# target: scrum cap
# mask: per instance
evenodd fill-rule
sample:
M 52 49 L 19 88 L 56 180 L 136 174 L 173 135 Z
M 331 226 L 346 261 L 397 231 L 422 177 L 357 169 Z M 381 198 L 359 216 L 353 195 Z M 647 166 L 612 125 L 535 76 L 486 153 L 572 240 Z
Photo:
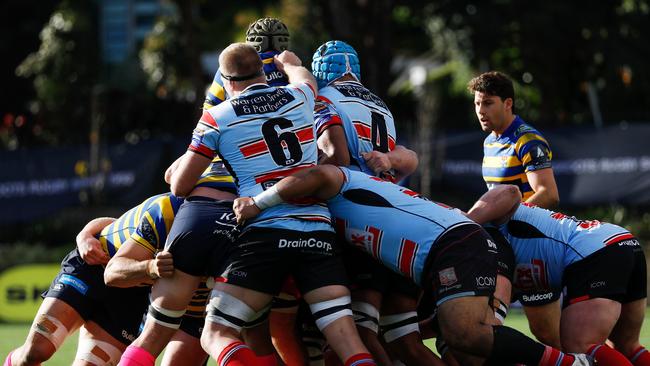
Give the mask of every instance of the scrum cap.
M 333 40 L 325 43 L 317 49 L 312 58 L 312 72 L 318 83 L 319 88 L 325 87 L 333 81 L 347 74 L 353 75 L 360 82 L 360 66 L 357 53 L 354 48 L 345 42 L 337 40 Z
M 246 42 L 254 47 L 258 53 L 273 51 L 281 52 L 287 49 L 289 45 L 289 32 L 287 27 L 283 22 L 276 18 L 262 18 L 252 23 L 251 23 L 246 33 Z

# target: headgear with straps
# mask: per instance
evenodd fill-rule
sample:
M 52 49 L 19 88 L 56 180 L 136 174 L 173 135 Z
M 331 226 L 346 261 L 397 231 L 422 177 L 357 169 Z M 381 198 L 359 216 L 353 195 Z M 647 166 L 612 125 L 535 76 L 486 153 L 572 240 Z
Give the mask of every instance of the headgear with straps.
M 250 24 L 250 25 L 246 33 L 246 42 L 254 47 L 258 53 L 273 51 L 281 52 L 287 49 L 289 45 L 289 32 L 287 27 L 283 22 L 276 18 L 261 18 Z
M 345 42 L 337 40 L 333 40 L 325 43 L 318 48 L 315 52 L 312 59 L 312 72 L 318 83 L 319 88 L 325 87 L 333 81 L 345 75 L 352 75 L 358 81 L 360 81 L 360 66 L 357 53 L 354 48 Z

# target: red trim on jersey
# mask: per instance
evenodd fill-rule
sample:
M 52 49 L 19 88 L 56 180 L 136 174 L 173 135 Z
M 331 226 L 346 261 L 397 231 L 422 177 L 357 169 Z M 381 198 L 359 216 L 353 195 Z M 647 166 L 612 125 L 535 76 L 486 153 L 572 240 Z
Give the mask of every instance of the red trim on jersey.
M 241 145 L 239 148 L 241 153 L 243 154 L 245 158 L 248 158 L 268 152 L 268 147 L 265 141 L 262 139 L 245 145 Z
M 412 278 L 413 276 L 413 267 L 415 256 L 418 246 L 418 244 L 412 241 L 407 239 L 403 239 L 401 244 L 399 258 L 399 267 L 401 272 L 406 275 Z
M 395 140 L 391 137 L 389 135 L 388 141 L 388 145 L 389 151 L 391 151 L 395 149 L 396 144 Z
M 298 130 L 294 131 L 300 143 L 304 143 L 313 141 L 314 139 L 314 130 L 312 125 L 309 125 L 305 127 Z
M 191 143 L 188 147 L 188 150 L 197 153 L 206 157 L 210 159 L 213 159 L 215 155 L 214 151 L 204 145 L 195 146 Z
M 282 170 L 269 172 L 269 173 L 259 175 L 255 177 L 256 183 L 261 183 L 273 179 L 280 179 L 290 175 L 301 170 L 315 166 L 315 164 L 305 164 L 293 168 Z
M 589 295 L 585 295 L 583 296 L 579 296 L 581 297 L 574 298 L 569 301 L 570 304 L 574 304 L 580 302 L 585 301 L 590 299 L 590 297 Z
M 305 85 L 307 85 L 312 92 L 312 93 L 314 97 L 314 98 L 318 95 L 316 91 L 314 89 L 309 83 L 305 83 Z
M 353 124 L 356 131 L 360 138 L 370 140 L 372 135 L 370 127 L 360 122 L 354 122 Z
M 614 237 L 605 242 L 606 247 L 607 246 L 613 244 L 615 244 L 624 240 L 631 239 L 635 238 L 634 237 L 634 235 L 630 233 L 622 233 L 619 235 L 617 235 Z
M 327 98 L 321 95 L 319 95 L 316 99 L 324 102 L 328 104 L 333 105 L 333 102 Z
M 219 127 L 217 123 L 211 114 L 206 110 L 207 111 L 204 111 L 200 119 L 200 121 L 213 127 L 218 129 Z
M 332 126 L 338 125 L 342 126 L 343 125 L 342 121 L 339 116 L 336 115 L 331 117 L 328 121 L 320 125 L 319 129 L 318 129 L 317 133 L 319 136 L 328 128 Z
M 381 241 L 383 233 L 380 229 L 369 226 L 367 230 L 369 233 L 373 234 L 372 241 L 372 256 L 378 259 L 380 258 L 380 253 Z

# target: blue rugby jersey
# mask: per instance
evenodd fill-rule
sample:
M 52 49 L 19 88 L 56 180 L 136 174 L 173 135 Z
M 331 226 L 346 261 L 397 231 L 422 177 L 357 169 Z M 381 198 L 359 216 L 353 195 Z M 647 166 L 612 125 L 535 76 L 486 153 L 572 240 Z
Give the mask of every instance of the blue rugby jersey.
M 424 267 L 428 255 L 438 238 L 450 230 L 463 225 L 478 225 L 453 208 L 428 200 L 415 192 L 382 179 L 341 167 L 342 171 L 345 175 L 345 181 L 339 193 L 334 197 L 327 201 L 329 207 L 336 222 L 337 231 L 344 236 L 349 243 L 360 247 L 394 271 L 412 279 L 418 284 L 422 284 Z
M 498 137 L 493 133 L 489 134 L 484 141 L 484 156 L 482 166 L 482 174 L 488 188 L 501 184 L 510 184 L 517 185 L 522 193 L 523 200 L 528 199 L 534 192 L 528 182 L 526 174 L 528 172 L 551 167 L 552 154 L 549 144 L 539 132 L 531 126 L 526 123 L 517 115 L 511 125 Z
M 393 116 L 384 102 L 360 83 L 355 81 L 347 81 L 343 82 L 336 82 L 319 90 L 319 99 L 315 111 L 315 123 L 318 136 L 331 125 L 341 125 L 345 131 L 348 149 L 351 156 L 350 169 L 359 170 L 371 175 L 376 175 L 366 164 L 362 154 L 375 150 L 384 153 L 391 151 L 395 148 L 396 134 Z
M 281 52 L 272 51 L 264 52 L 259 54 L 263 64 L 264 71 L 266 75 L 267 84 L 271 86 L 284 86 L 289 83 L 286 75 L 277 69 L 277 67 L 274 62 L 274 56 L 279 54 Z M 217 70 L 212 83 L 206 94 L 206 98 L 204 102 L 203 109 L 208 109 L 219 104 L 228 98 L 225 90 L 223 86 L 223 82 L 221 78 L 220 70 Z
M 105 252 L 111 257 L 116 253 L 126 240 L 130 238 L 153 253 L 163 249 L 166 239 L 176 214 L 183 200 L 169 193 L 165 193 L 151 197 L 122 215 L 115 221 L 103 229 L 98 236 L 98 238 Z
M 234 179 L 240 196 L 254 196 L 273 185 L 278 181 L 296 171 L 313 166 L 317 163 L 317 148 L 314 136 L 313 114 L 315 93 L 308 84 L 290 85 L 283 87 L 273 87 L 263 84 L 256 84 L 249 87 L 238 96 L 204 112 L 194 132 L 189 150 L 213 158 L 218 152 Z M 332 230 L 329 211 L 325 205 L 300 205 L 284 204 L 265 210 L 249 223 L 249 226 L 278 228 L 301 231 Z
M 515 254 L 516 267 L 513 285 L 517 288 L 525 291 L 540 290 L 547 290 L 561 291 L 564 269 L 569 265 L 585 258 L 608 245 L 619 244 L 634 238 L 630 232 L 619 226 L 595 220 L 579 220 L 574 217 L 545 209 L 532 205 L 522 203 L 509 222 L 500 226 L 499 230 L 509 241 Z

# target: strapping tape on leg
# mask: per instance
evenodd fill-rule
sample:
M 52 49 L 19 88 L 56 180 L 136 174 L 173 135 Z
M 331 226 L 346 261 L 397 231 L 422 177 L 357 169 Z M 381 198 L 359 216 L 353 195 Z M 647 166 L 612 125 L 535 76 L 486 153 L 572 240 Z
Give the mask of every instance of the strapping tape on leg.
M 55 349 L 58 349 L 67 337 L 69 333 L 69 331 L 61 321 L 54 317 L 47 314 L 38 314 L 32 328 L 35 332 L 40 334 L 50 341 L 54 345 Z
M 163 326 L 173 329 L 179 329 L 183 316 L 186 310 L 171 310 L 160 307 L 154 304 L 151 304 L 148 311 L 147 318 Z
M 215 323 L 227 326 L 234 329 L 238 332 L 241 332 L 241 329 L 256 318 L 257 314 L 253 309 L 243 302 L 235 297 L 225 292 L 214 290 L 212 293 L 212 298 L 208 306 L 208 313 L 206 319 Z
M 410 333 L 419 332 L 417 313 L 416 311 L 380 317 L 379 323 L 382 331 L 384 340 L 387 342 L 391 342 Z
M 256 313 L 251 321 L 247 322 L 243 327 L 246 328 L 250 328 L 255 327 L 263 323 L 268 320 L 270 312 L 272 311 L 272 306 L 270 302 L 269 305 L 268 305 L 261 310 Z
M 121 350 L 109 343 L 95 339 L 85 339 L 80 339 L 75 358 L 75 360 L 82 360 L 95 365 L 101 365 L 112 366 L 117 365 L 120 359 L 122 352 Z
M 379 313 L 377 309 L 371 304 L 364 302 L 356 301 L 351 303 L 351 306 L 354 320 L 357 326 L 360 326 L 368 329 L 375 333 L 378 333 L 379 325 Z
M 316 303 L 309 305 L 317 326 L 321 331 L 330 324 L 340 318 L 347 316 L 352 316 L 352 312 L 350 304 L 350 296 L 344 296 L 330 300 Z

